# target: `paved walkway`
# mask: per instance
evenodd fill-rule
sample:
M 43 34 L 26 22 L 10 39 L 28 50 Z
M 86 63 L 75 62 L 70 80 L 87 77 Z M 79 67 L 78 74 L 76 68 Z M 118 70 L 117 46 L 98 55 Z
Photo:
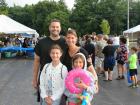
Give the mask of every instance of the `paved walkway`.
M 36 101 L 36 97 L 34 94 L 35 90 L 31 87 L 32 73 L 33 60 L 21 59 L 9 59 L 5 60 L 0 60 L 0 105 L 39 105 Z M 140 87 L 135 89 L 129 88 L 128 89 L 127 82 L 128 81 L 124 80 L 120 81 L 114 80 L 111 82 L 104 82 L 102 77 L 99 78 L 100 82 L 100 89 L 99 93 L 95 96 L 94 102 L 95 103 L 91 105 L 140 105 Z

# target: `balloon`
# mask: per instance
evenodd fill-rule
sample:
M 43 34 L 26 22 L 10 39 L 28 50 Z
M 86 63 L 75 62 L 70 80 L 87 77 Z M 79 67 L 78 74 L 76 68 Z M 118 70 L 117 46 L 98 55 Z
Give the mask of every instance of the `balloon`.
M 69 72 L 65 80 L 66 89 L 68 89 L 68 91 L 75 94 L 79 94 L 83 92 L 83 89 L 76 87 L 75 80 L 78 79 L 79 79 L 87 85 L 89 86 L 91 81 L 91 77 L 86 73 L 88 72 L 82 69 L 77 69 L 79 68 L 75 69 L 74 69 Z
M 90 95 L 88 94 L 90 93 L 88 93 L 84 90 L 82 94 L 85 98 L 82 100 L 82 105 L 88 105 Z

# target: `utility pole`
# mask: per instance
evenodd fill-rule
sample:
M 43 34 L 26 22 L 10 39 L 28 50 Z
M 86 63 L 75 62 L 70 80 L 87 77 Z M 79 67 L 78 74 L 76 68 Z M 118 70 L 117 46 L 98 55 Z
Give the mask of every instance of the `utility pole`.
M 129 0 L 126 1 L 128 1 L 127 6 L 128 6 L 127 11 L 127 29 L 129 29 L 129 7 L 130 3 L 129 5 Z

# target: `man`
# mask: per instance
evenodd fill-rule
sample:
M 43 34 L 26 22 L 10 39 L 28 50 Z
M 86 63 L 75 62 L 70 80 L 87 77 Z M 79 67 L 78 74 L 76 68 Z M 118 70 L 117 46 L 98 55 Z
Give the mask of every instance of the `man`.
M 46 63 L 50 63 L 51 61 L 51 59 L 49 55 L 49 52 L 52 45 L 57 44 L 64 50 L 62 51 L 66 51 L 66 46 L 64 38 L 59 36 L 61 29 L 61 25 L 59 20 L 53 19 L 55 20 L 52 20 L 49 26 L 50 36 L 40 40 L 35 47 L 35 54 L 34 61 L 33 76 L 32 84 L 35 89 L 38 89 L 39 82 L 39 78 L 38 78 L 40 74 L 41 70 L 42 72 L 43 67 Z M 40 101 L 39 99 L 41 98 L 38 98 L 38 101 Z M 62 59 L 63 61 L 63 56 Z M 64 52 L 63 53 L 64 55 Z
M 104 35 L 100 34 L 98 34 L 98 41 L 97 41 L 95 50 L 96 54 L 96 59 L 95 57 L 96 61 L 95 67 L 96 65 L 97 74 L 101 74 L 99 73 L 103 72 L 103 68 L 102 65 L 103 67 L 103 62 L 104 56 L 102 52 L 103 49 L 106 45 L 106 41 L 102 38 L 104 38 Z

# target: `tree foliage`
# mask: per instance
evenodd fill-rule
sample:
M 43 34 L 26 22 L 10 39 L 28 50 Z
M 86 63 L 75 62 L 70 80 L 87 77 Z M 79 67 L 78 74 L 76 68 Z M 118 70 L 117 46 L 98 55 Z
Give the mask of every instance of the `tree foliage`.
M 65 33 L 69 27 L 72 28 L 76 29 L 78 35 L 83 35 L 89 33 L 96 32 L 97 34 L 102 32 L 106 33 L 106 31 L 102 30 L 103 28 L 101 29 L 100 25 L 103 19 L 107 20 L 109 24 L 110 28 L 110 34 L 122 34 L 123 31 L 127 29 L 127 0 L 75 0 L 75 4 L 71 11 L 69 10 L 64 2 L 64 0 L 60 0 L 57 2 L 53 0 L 47 0 L 41 1 L 34 5 L 26 5 L 23 7 L 18 6 L 14 5 L 14 7 L 8 7 L 4 0 L 0 0 L 0 14 L 5 14 L 9 16 L 15 20 L 23 24 L 36 30 L 41 35 L 49 35 L 48 28 L 49 23 L 51 19 L 56 18 L 60 19 L 60 20 L 62 24 L 62 34 L 66 34 Z M 140 4 L 139 0 L 130 0 L 130 27 L 137 26 L 140 22 Z
M 110 26 L 107 20 L 103 19 L 100 25 L 101 29 L 103 33 L 103 34 L 107 35 L 110 34 Z
M 49 34 L 47 30 L 48 30 L 48 22 L 50 21 L 46 21 L 47 16 L 48 17 L 51 17 L 53 19 L 52 14 L 53 14 L 60 15 L 56 17 L 62 17 L 61 18 L 61 20 L 64 21 L 69 21 L 69 12 L 66 5 L 65 4 L 63 0 L 61 0 L 58 2 L 53 1 L 49 1 L 45 0 L 46 1 L 40 1 L 38 4 L 34 5 L 27 5 L 23 7 L 17 6 L 11 7 L 9 10 L 9 16 L 17 21 L 21 23 L 37 30 L 37 33 L 38 31 L 40 35 L 47 35 Z M 69 24 L 64 24 L 64 30 L 66 26 L 67 27 L 68 27 L 67 25 Z M 60 10 L 61 12 L 61 13 L 59 12 Z M 67 16 L 67 18 L 64 17 Z M 63 23 L 68 23 L 66 22 L 65 22 Z M 55 17 L 54 15 L 53 16 Z M 60 16 L 61 15 L 63 16 Z
M 8 13 L 8 8 L 6 3 L 5 0 L 0 0 L 0 14 L 4 14 L 7 15 Z

